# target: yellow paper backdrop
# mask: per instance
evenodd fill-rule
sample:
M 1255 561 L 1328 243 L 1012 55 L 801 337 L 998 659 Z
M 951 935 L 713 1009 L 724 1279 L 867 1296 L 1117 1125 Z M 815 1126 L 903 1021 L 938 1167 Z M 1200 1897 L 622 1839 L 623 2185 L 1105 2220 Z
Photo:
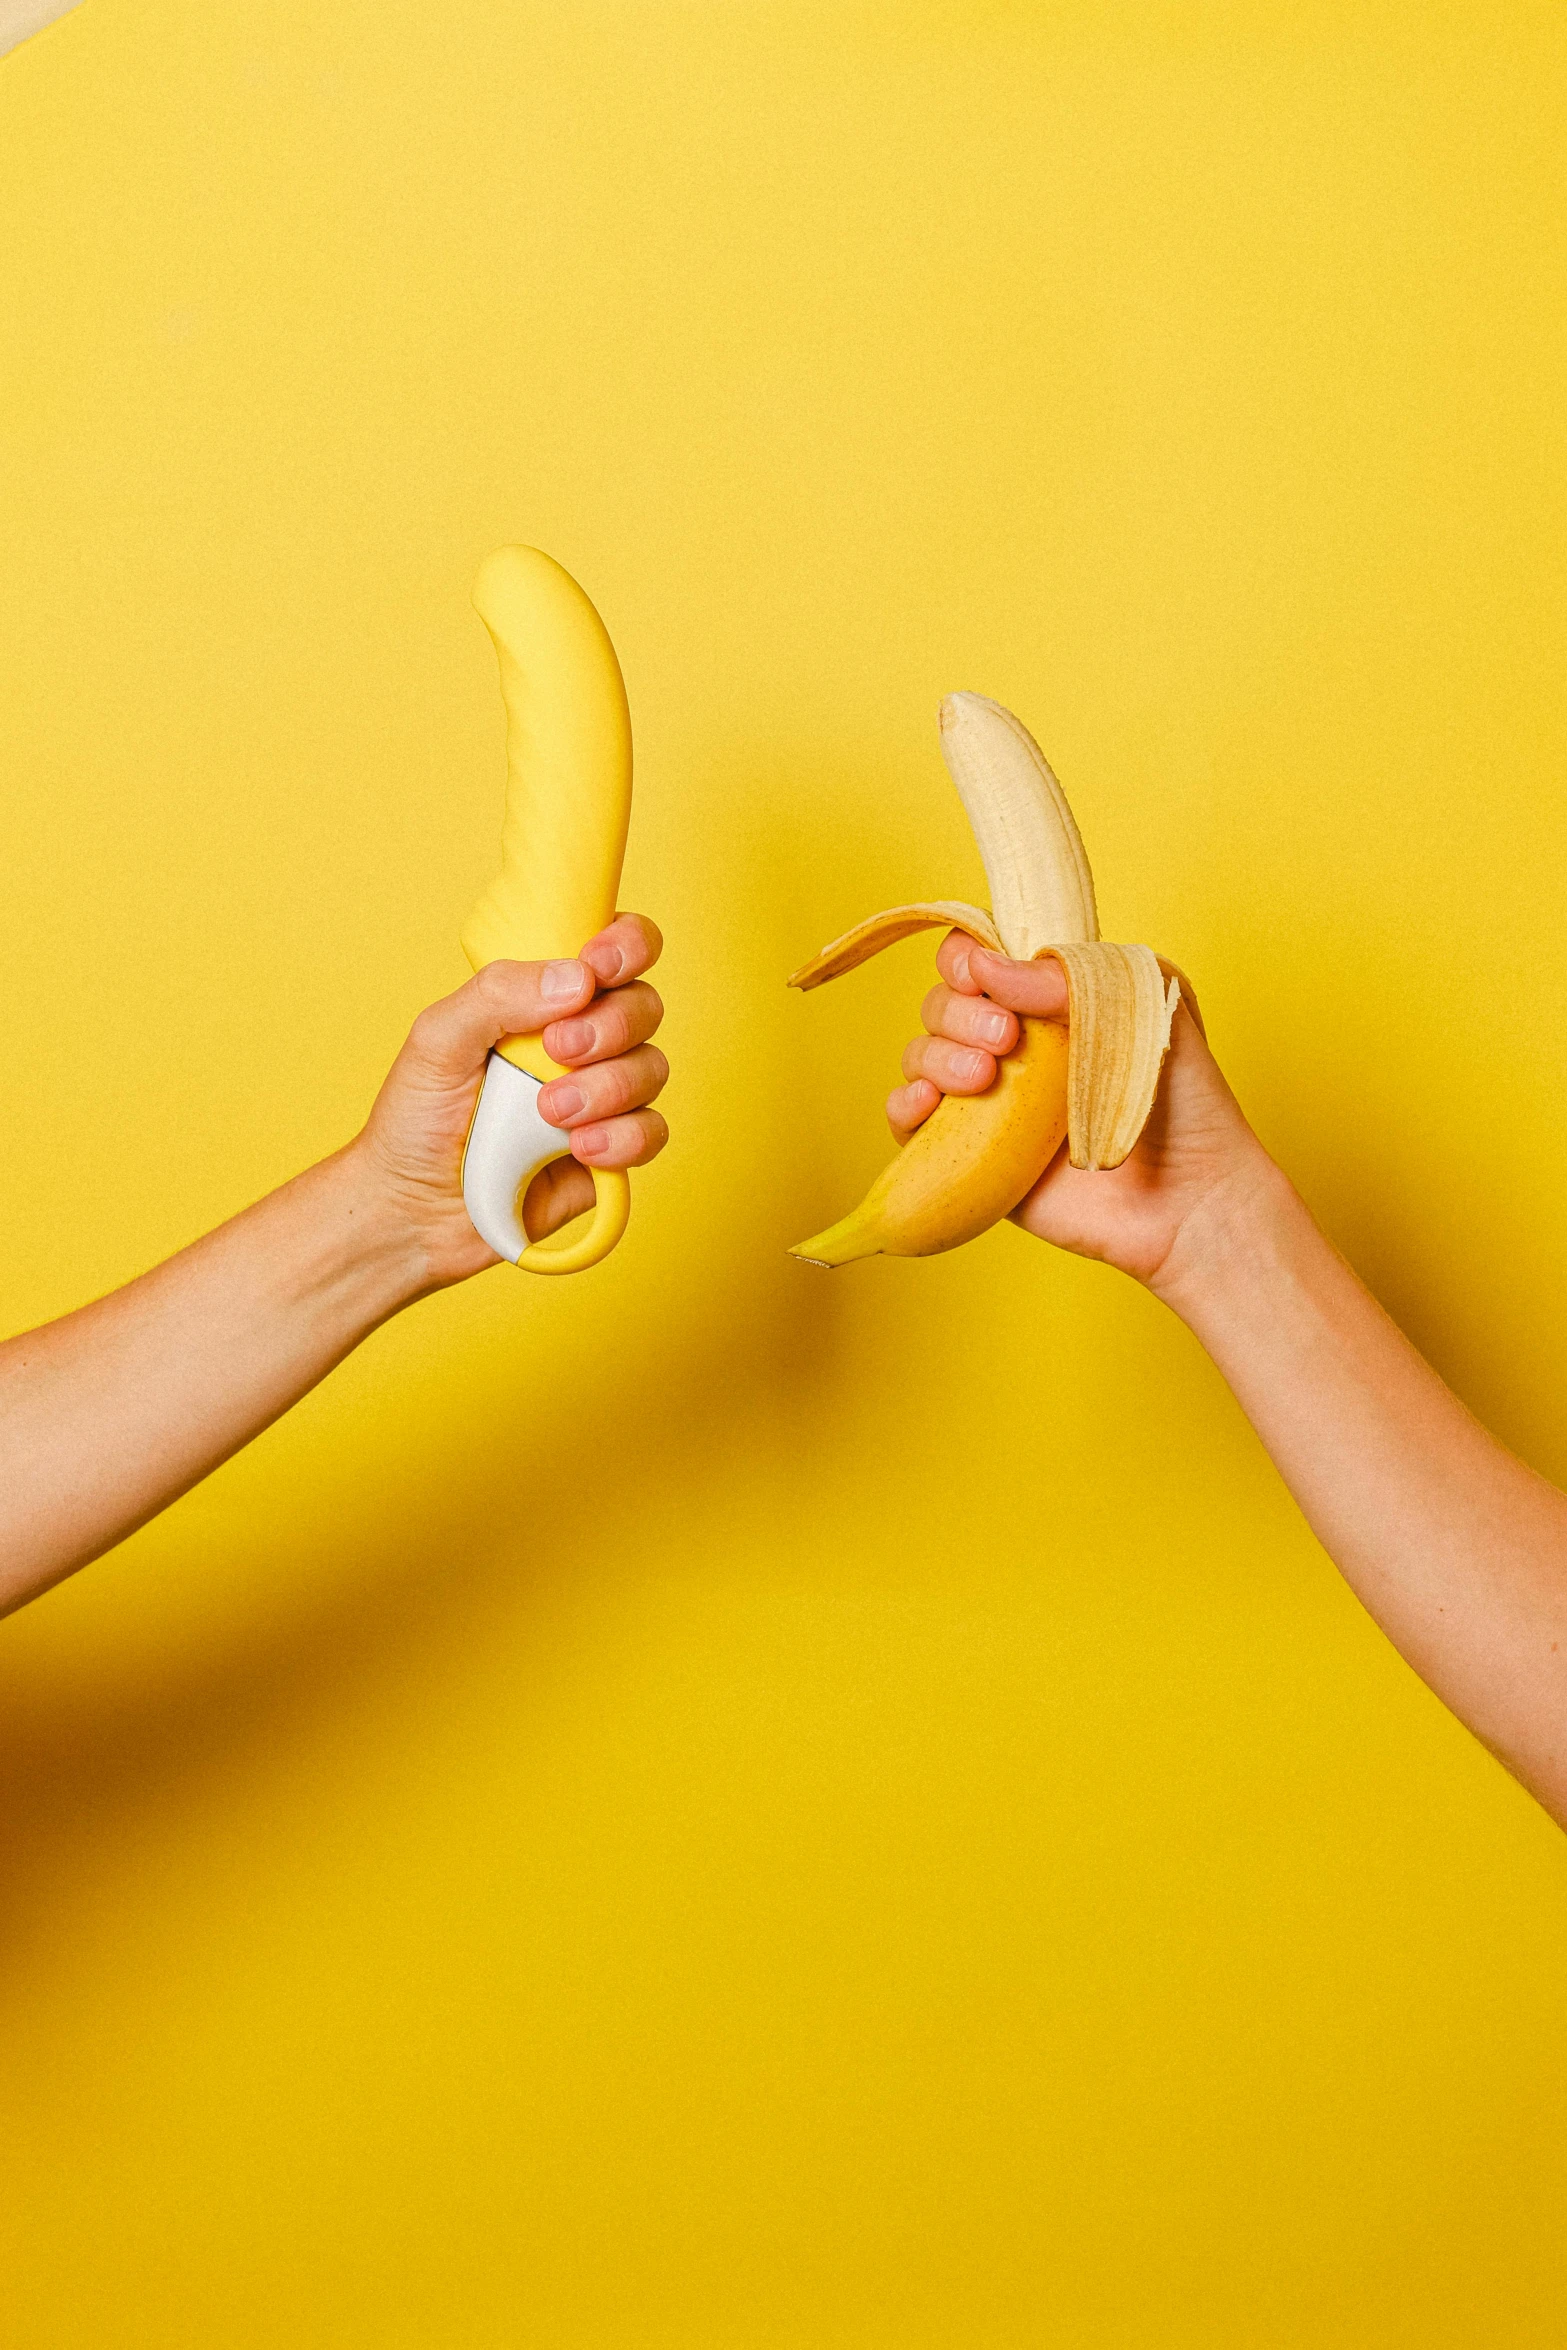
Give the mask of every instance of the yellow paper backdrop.
M 640 761 L 626 896 L 665 924 L 672 1143 L 610 1265 L 561 1285 L 495 1274 L 407 1315 L 204 1491 L 0 1633 L 2 2332 L 8 2350 L 1006 2345 L 1132 2350 L 1553 2345 L 1567 2330 L 1567 1845 L 1407 1673 L 1340 1588 L 1195 1345 L 1140 1292 L 1002 1229 L 952 1258 L 814 1274 L 782 1251 L 851 1203 L 887 1152 L 879 1105 L 930 969 L 925 941 L 804 1002 L 783 974 L 854 917 L 981 877 L 934 742 L 939 694 L 978 687 L 1022 712 L 1068 784 L 1113 936 L 1147 938 L 1188 966 L 1241 1095 L 1334 1234 L 1473 1406 L 1547 1473 L 1567 1474 L 1564 326 L 1567 16 L 1552 4 L 1079 5 L 1073 0 L 95 0 L 0 65 L 0 1050 L 6 1327 L 58 1313 L 172 1249 L 351 1132 L 414 1010 L 463 976 L 456 933 L 497 852 L 501 709 L 467 583 L 492 544 L 537 541 L 587 584 L 622 652 Z

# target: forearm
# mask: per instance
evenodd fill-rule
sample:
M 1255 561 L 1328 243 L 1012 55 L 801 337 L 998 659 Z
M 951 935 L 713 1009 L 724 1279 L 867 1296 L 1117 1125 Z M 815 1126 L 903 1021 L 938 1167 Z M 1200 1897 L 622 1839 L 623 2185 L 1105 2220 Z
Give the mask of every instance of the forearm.
M 1221 1369 L 1319 1538 L 1369 1611 L 1431 1687 L 1567 1826 L 1567 1499 L 1500 1446 L 1445 1387 L 1325 1240 L 1284 1178 L 1264 1162 L 1190 1228 L 1156 1288 L 1187 1322 Z
M 0 1345 L 0 1614 L 18 1605 L 125 1537 L 285 1412 L 380 1323 L 418 1297 L 498 1263 L 468 1215 L 460 1186 L 464 1147 L 491 1050 L 504 1038 L 539 1036 L 565 1074 L 539 1096 L 544 1117 L 561 1128 L 561 1155 L 528 1193 L 528 1235 L 538 1240 L 593 1202 L 589 1169 L 643 1166 L 661 1150 L 667 1129 L 652 1105 L 668 1069 L 651 1040 L 663 1013 L 659 995 L 643 978 L 662 946 L 656 924 L 623 913 L 574 958 L 547 964 L 496 962 L 418 1017 L 355 1142 L 137 1281 L 73 1315 Z
M 369 1332 L 427 1286 L 423 1256 L 352 1147 L 317 1166 L 127 1287 L 55 1323 L 0 1345 L 0 1612 L 14 1607 L 113 1545 L 232 1454 L 313 1386 Z

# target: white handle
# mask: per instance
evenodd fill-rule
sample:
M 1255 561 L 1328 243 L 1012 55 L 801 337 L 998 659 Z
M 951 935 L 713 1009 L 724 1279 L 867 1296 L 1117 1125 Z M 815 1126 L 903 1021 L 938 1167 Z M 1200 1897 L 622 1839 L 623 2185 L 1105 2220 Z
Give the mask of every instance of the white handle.
M 529 1244 L 521 1219 L 522 1197 L 530 1180 L 545 1165 L 568 1154 L 569 1142 L 562 1130 L 547 1123 L 536 1108 L 542 1082 L 491 1052 L 461 1166 L 463 1197 L 471 1220 L 487 1245 L 515 1265 Z

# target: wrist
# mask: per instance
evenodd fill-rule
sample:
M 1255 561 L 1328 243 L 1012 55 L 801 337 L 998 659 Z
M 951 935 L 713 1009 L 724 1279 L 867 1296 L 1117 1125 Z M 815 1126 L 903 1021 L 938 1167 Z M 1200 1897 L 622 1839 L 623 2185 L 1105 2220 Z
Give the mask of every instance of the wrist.
M 316 1208 L 337 1278 L 357 1291 L 375 1320 L 385 1319 L 440 1284 L 426 1237 L 387 1181 L 377 1155 L 359 1137 L 299 1178 L 317 1191 Z
M 1284 1173 L 1259 1145 L 1223 1177 L 1208 1188 L 1184 1217 L 1172 1245 L 1146 1286 L 1201 1336 L 1204 1323 L 1236 1286 L 1249 1290 L 1290 1255 L 1300 1226 L 1315 1231 L 1303 1202 Z

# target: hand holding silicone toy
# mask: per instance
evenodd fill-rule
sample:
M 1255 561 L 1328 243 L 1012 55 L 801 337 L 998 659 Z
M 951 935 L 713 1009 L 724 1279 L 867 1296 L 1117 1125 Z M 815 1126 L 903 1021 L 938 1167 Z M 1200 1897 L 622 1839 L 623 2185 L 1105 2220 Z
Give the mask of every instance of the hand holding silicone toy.
M 418 1017 L 357 1139 L 151 1272 L 77 1312 L 0 1344 L 0 1612 L 16 1607 L 123 1539 L 281 1415 L 377 1326 L 417 1298 L 524 1251 L 590 1207 L 597 1213 L 582 1243 L 538 1254 L 552 1271 L 596 1261 L 624 1230 L 628 1170 L 656 1156 L 668 1133 L 653 1104 L 668 1070 L 652 1041 L 663 1007 L 644 977 L 662 946 L 652 921 L 613 910 L 629 800 L 629 738 L 615 657 L 588 601 L 549 559 L 511 550 L 480 573 L 503 590 L 521 575 L 537 589 L 530 679 L 507 677 L 515 603 L 485 613 L 501 649 L 512 774 L 502 875 L 468 929 L 477 976 Z M 527 1141 L 502 1208 L 517 1228 L 501 1253 L 476 1231 L 461 1188 L 465 1140 L 497 1065 L 527 1089 Z
M 656 925 L 644 916 L 625 913 L 584 944 L 579 955 L 543 962 L 496 961 L 418 1017 L 372 1110 L 360 1143 L 426 1248 L 430 1287 L 448 1285 L 496 1263 L 499 1253 L 478 1233 L 465 1202 L 458 1175 L 481 1087 L 497 1050 L 518 1033 L 537 1035 L 558 1073 L 535 1097 L 547 1132 L 548 1161 L 525 1188 L 524 1228 L 533 1245 L 595 1205 L 595 1179 L 647 1164 L 668 1141 L 665 1120 L 652 1105 L 668 1077 L 668 1061 L 650 1040 L 662 1020 L 663 1002 L 642 976 L 657 961 L 662 942 Z
M 588 597 L 564 569 L 539 549 L 511 546 L 489 556 L 475 581 L 474 604 L 495 642 L 507 720 L 507 781 L 501 870 L 470 915 L 461 943 L 477 973 L 498 958 L 573 957 L 584 939 L 613 922 L 630 813 L 632 768 L 630 719 L 622 676 L 609 635 Z M 463 1192 L 474 1226 L 496 1252 L 530 1271 L 556 1274 L 580 1271 L 606 1257 L 624 1233 L 631 1208 L 626 1159 L 593 1159 L 593 1223 L 574 1245 L 545 1250 L 525 1227 L 524 1201 L 535 1177 L 559 1156 L 558 1124 L 547 1104 L 581 1115 L 585 1088 L 560 1086 L 561 1064 L 538 1023 L 498 1041 L 489 1060 L 463 1161 Z

